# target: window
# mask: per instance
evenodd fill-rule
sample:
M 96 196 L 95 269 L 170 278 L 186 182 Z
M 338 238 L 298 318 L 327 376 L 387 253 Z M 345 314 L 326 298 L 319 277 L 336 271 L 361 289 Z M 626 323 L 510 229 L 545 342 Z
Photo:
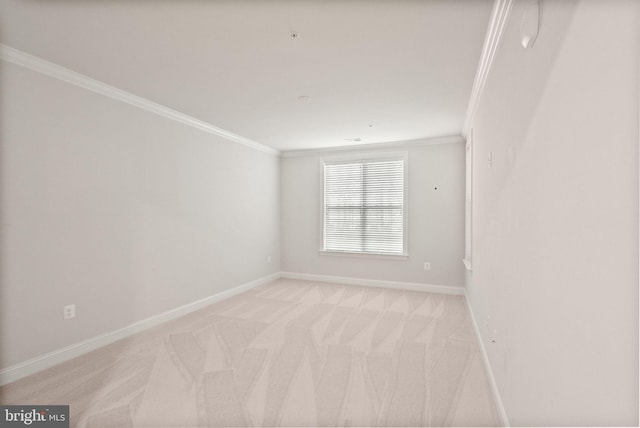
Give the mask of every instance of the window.
M 397 153 L 363 157 L 323 161 L 322 247 L 320 251 L 329 252 L 389 255 L 397 255 L 402 256 L 407 254 L 407 222 L 406 173 L 407 153 Z

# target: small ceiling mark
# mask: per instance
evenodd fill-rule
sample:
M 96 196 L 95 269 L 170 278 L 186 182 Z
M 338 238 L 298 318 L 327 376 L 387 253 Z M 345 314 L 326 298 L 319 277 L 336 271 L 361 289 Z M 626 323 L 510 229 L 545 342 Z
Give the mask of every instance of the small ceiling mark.
M 302 102 L 308 102 L 311 98 L 310 96 L 306 95 L 300 95 L 299 97 L 298 95 L 298 100 Z
M 295 39 L 299 38 L 299 33 L 295 31 L 293 31 L 289 33 L 290 38 Z

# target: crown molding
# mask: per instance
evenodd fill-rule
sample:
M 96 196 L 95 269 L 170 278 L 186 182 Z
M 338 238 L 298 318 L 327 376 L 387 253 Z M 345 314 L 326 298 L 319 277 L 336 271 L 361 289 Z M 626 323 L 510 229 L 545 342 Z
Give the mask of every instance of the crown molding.
M 279 151 L 273 148 L 241 136 L 185 114 L 92 78 L 6 45 L 0 43 L 0 59 L 5 61 L 71 84 L 99 94 L 125 103 L 217 136 L 269 154 L 278 155 Z
M 374 143 L 324 148 L 308 149 L 281 151 L 281 158 L 293 158 L 318 155 L 323 154 L 331 154 L 347 152 L 358 152 L 372 150 L 398 149 L 425 146 L 441 144 L 462 143 L 466 140 L 460 135 L 453 135 L 451 136 L 445 136 L 392 142 Z
M 505 26 L 512 8 L 513 0 L 495 0 L 486 34 L 482 51 L 472 89 L 463 127 L 462 134 L 466 138 L 480 98 L 490 71 L 494 58 L 496 52 L 502 38 Z

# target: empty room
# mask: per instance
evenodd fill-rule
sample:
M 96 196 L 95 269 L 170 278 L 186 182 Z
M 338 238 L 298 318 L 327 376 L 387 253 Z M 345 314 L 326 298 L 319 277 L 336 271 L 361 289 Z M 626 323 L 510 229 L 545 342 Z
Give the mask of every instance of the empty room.
M 639 426 L 639 276 L 640 0 L 129 0 L 0 0 L 0 427 L 178 427 Z

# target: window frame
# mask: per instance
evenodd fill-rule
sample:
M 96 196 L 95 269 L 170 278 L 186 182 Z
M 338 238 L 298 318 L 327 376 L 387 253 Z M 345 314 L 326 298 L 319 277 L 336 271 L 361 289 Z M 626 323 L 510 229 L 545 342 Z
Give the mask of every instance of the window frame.
M 406 151 L 366 152 L 324 157 L 319 159 L 319 232 L 318 252 L 320 255 L 369 258 L 397 260 L 401 259 L 404 260 L 408 259 L 409 253 L 409 236 L 408 232 L 409 226 L 409 194 L 408 190 L 409 184 L 409 153 Z M 384 161 L 387 160 L 402 160 L 404 168 L 403 175 L 403 253 L 365 252 L 329 250 L 324 249 L 325 193 L 324 185 L 325 179 L 325 165 L 329 164 L 333 164 L 374 161 Z
M 473 265 L 473 179 L 473 129 L 470 129 L 465 146 L 466 151 L 465 152 L 465 249 L 463 263 L 467 271 L 471 272 Z

